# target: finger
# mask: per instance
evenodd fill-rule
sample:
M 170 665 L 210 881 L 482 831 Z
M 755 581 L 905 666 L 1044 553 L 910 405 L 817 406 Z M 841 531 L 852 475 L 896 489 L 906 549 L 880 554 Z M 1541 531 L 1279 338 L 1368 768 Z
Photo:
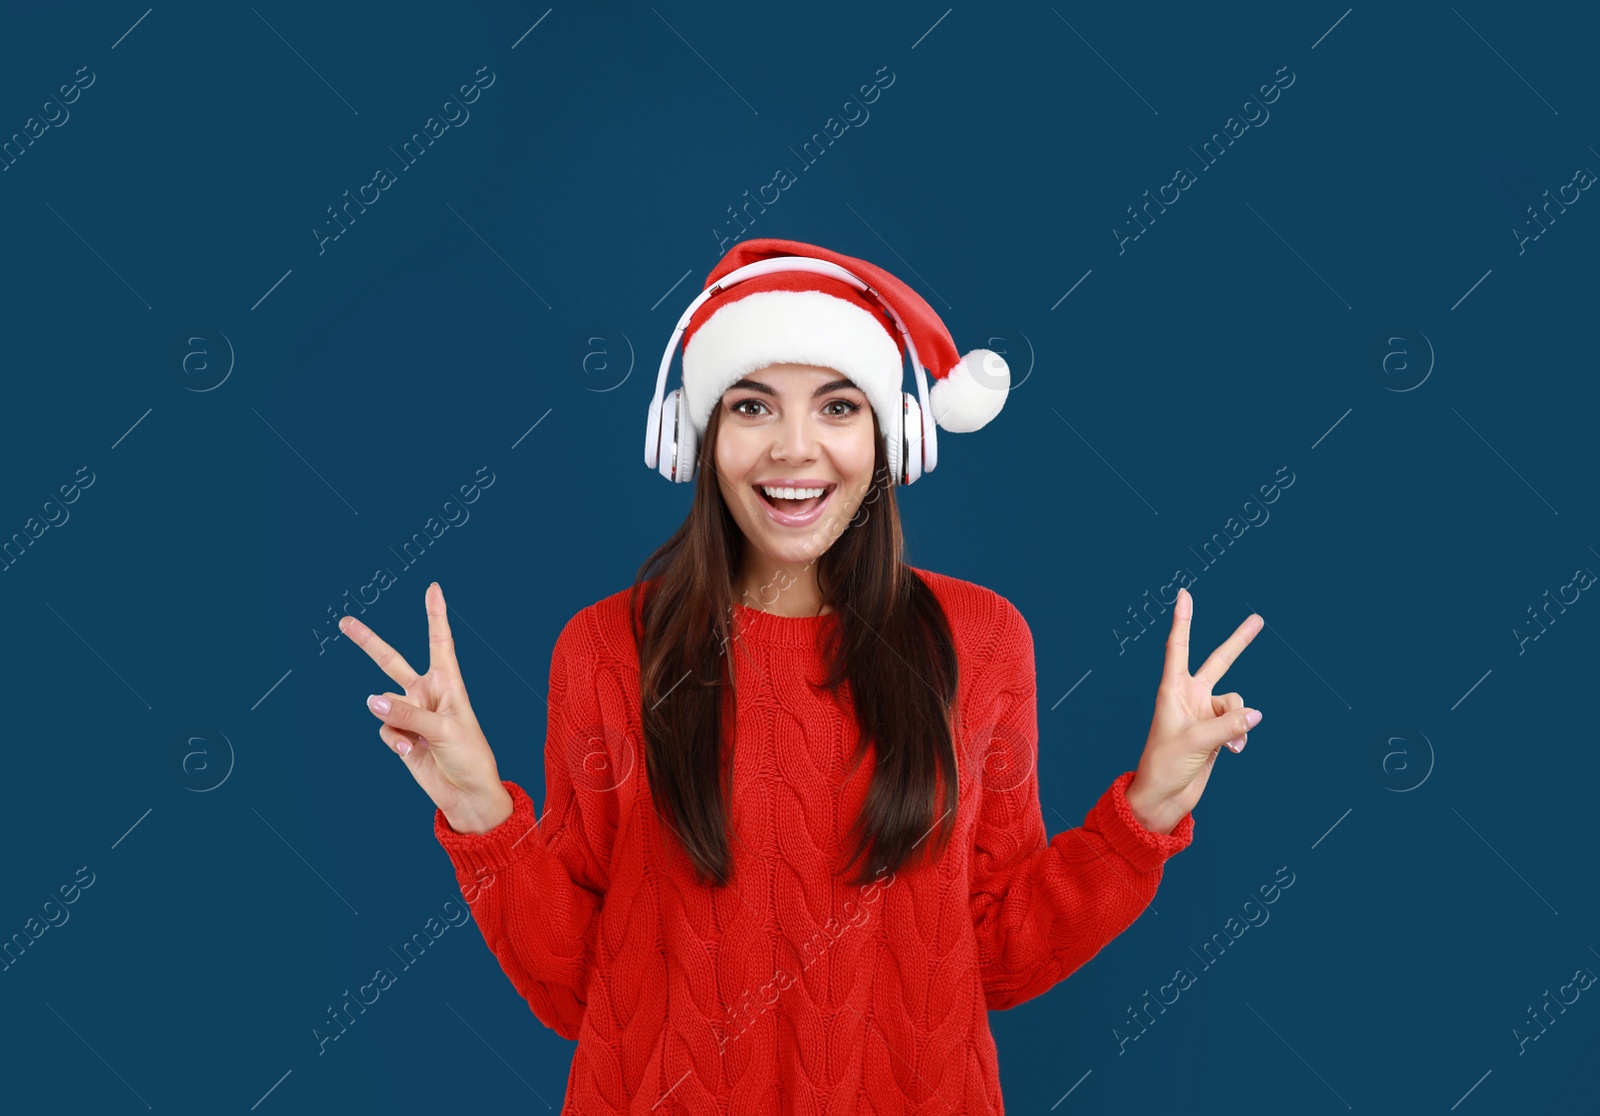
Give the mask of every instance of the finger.
M 1244 703 L 1241 695 L 1236 692 L 1220 695 L 1212 695 L 1212 702 L 1213 716 L 1221 716 L 1233 709 L 1242 708 Z
M 443 669 L 452 676 L 459 678 L 459 670 L 455 654 L 453 639 L 449 624 L 447 610 L 441 587 L 434 581 L 425 592 L 425 602 L 429 623 L 430 671 Z
M 1245 647 L 1251 642 L 1264 625 L 1264 620 L 1253 612 L 1234 632 L 1231 636 L 1210 655 L 1193 677 L 1211 687 L 1215 686 Z
M 400 654 L 363 623 L 351 616 L 344 616 L 339 622 L 339 629 L 367 653 L 384 672 L 404 690 L 414 689 L 420 677 Z
M 389 693 L 381 695 L 371 695 L 368 699 L 368 709 L 386 724 L 433 740 L 448 739 L 448 724 L 446 718 L 439 714 L 425 710 L 409 702 L 401 695 Z
M 1173 611 L 1173 623 L 1166 646 L 1163 680 L 1165 684 L 1176 685 L 1188 679 L 1188 646 L 1193 608 L 1192 597 L 1186 589 L 1180 589 Z
M 1259 712 L 1246 707 L 1230 711 L 1214 719 L 1193 725 L 1187 731 L 1195 748 L 1213 749 L 1244 737 L 1254 726 L 1246 715 L 1256 714 L 1256 724 L 1260 719 Z
M 411 735 L 381 723 L 379 729 L 379 736 L 392 751 L 404 758 L 415 748 L 416 741 Z
M 1244 708 L 1244 703 L 1241 695 L 1235 692 L 1230 694 L 1212 696 L 1212 703 L 1214 715 L 1219 717 L 1225 715 L 1232 710 Z M 1226 741 L 1225 746 L 1236 753 L 1242 751 L 1247 735 Z M 1217 753 L 1213 751 L 1213 759 Z

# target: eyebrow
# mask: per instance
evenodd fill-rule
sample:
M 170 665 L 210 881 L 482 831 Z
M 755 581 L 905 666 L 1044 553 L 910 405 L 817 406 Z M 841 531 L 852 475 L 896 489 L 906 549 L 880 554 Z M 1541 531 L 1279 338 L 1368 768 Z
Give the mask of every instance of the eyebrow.
M 747 388 L 771 396 L 776 396 L 776 391 L 768 385 L 747 378 L 743 378 L 730 386 L 729 390 L 740 388 Z M 813 393 L 813 398 L 843 388 L 862 390 L 849 379 L 841 379 L 819 386 Z

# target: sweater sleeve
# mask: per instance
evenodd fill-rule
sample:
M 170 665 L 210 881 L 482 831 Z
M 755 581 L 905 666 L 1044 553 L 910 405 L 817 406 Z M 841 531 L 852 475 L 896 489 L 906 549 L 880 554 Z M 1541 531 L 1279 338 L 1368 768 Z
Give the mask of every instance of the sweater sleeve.
M 576 1040 L 586 1005 L 601 907 L 609 881 L 609 859 L 616 823 L 615 796 L 607 780 L 596 780 L 588 773 L 606 765 L 598 754 L 605 741 L 620 735 L 605 728 L 607 712 L 619 695 L 598 663 L 599 639 L 588 616 L 580 612 L 566 625 L 555 643 L 551 666 L 545 746 L 545 813 L 537 822 L 529 794 L 514 781 L 502 782 L 513 801 L 513 814 L 488 834 L 458 834 L 436 808 L 433 831 L 453 864 L 461 890 L 485 940 L 515 988 L 541 1022 L 564 1038 Z
M 1089 811 L 1082 826 L 1066 829 L 1047 840 L 1037 778 L 1038 741 L 1033 636 L 1020 612 L 1004 599 L 995 657 L 984 667 L 972 693 L 983 714 L 976 724 L 988 734 L 979 778 L 984 779 L 971 852 L 969 898 L 987 1007 L 1003 1010 L 1038 996 L 1079 968 L 1132 923 L 1155 896 L 1165 860 L 1192 842 L 1193 813 L 1186 814 L 1170 835 L 1147 831 L 1134 817 L 1124 794 L 1135 772 L 1119 775 Z

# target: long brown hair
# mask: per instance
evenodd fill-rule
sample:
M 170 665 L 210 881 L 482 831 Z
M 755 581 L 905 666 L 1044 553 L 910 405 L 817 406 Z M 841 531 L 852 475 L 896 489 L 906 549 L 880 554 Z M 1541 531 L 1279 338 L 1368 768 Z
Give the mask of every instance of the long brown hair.
M 935 857 L 951 839 L 958 792 L 952 712 L 958 685 L 956 652 L 948 618 L 933 592 L 902 560 L 903 538 L 882 438 L 873 413 L 875 455 L 873 479 L 852 521 L 816 561 L 821 596 L 839 618 L 822 652 L 829 669 L 822 687 L 834 695 L 847 683 L 860 733 L 852 773 L 872 746 L 877 752 L 873 776 L 854 827 L 855 843 L 845 866 L 867 856 L 854 881 L 863 885 L 908 861 L 936 826 Z M 715 470 L 715 449 L 723 407 L 714 407 L 704 436 L 693 502 L 683 523 L 640 567 L 629 598 L 639 656 L 644 748 L 651 793 L 703 884 L 726 885 L 733 874 L 727 828 L 732 762 L 722 734 L 733 730 L 737 705 L 734 664 L 725 648 L 744 646 L 730 633 L 734 579 L 746 540 L 722 498 Z

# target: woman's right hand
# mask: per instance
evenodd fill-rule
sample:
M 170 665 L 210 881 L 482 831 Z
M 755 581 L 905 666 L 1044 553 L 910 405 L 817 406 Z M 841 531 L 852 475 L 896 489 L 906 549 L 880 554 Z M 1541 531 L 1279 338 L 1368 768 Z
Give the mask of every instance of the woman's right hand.
M 484 834 L 511 816 L 512 802 L 500 779 L 494 755 L 472 711 L 456 658 L 441 587 L 434 581 L 424 593 L 429 625 L 430 664 L 427 674 L 418 675 L 395 649 L 354 617 L 344 616 L 338 625 L 404 692 L 369 696 L 368 709 L 381 720 L 379 736 L 402 758 L 416 781 L 439 808 L 454 831 Z

